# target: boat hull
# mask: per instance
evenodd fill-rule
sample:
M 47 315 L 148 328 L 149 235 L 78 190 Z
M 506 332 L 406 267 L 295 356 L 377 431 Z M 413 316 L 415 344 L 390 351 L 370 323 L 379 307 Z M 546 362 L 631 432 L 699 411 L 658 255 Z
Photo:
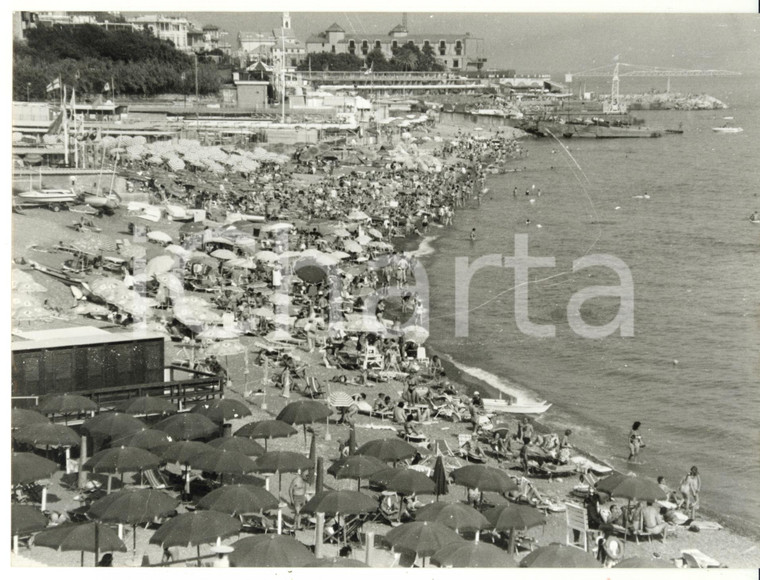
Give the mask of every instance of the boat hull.
M 70 190 L 29 190 L 15 195 L 23 204 L 34 204 L 38 205 L 71 203 L 77 200 L 77 195 Z

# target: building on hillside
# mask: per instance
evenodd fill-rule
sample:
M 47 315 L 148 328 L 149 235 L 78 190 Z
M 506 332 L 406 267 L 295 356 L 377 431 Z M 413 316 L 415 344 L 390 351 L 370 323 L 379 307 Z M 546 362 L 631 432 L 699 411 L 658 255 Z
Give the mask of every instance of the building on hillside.
M 172 17 L 160 15 L 144 15 L 126 19 L 136 30 L 149 30 L 155 37 L 165 40 L 171 41 L 178 50 L 186 51 L 190 50 L 188 42 L 188 33 L 190 29 L 190 23 L 186 18 L 178 17 Z
M 230 34 L 214 25 L 208 25 L 200 26 L 192 25 L 188 32 L 188 48 L 194 52 L 209 52 L 218 50 L 227 56 L 231 55 L 232 49 L 231 44 L 224 38 Z
M 292 28 L 292 23 L 289 13 L 285 12 L 282 16 L 281 28 L 273 30 L 269 33 L 251 32 L 239 32 L 238 36 L 241 54 L 245 57 L 246 65 L 255 62 L 263 62 L 269 65 L 279 63 L 282 57 L 284 44 L 284 68 L 294 68 L 304 60 L 306 55 L 306 49 L 304 44 L 296 38 Z
M 472 37 L 469 33 L 459 34 L 428 33 L 422 34 L 410 34 L 403 25 L 397 25 L 385 36 L 379 37 L 367 34 L 347 34 L 342 27 L 335 23 L 325 31 L 309 37 L 306 42 L 306 53 L 328 52 L 336 54 L 347 53 L 363 58 L 375 49 L 380 49 L 389 60 L 393 55 L 394 50 L 411 42 L 422 50 L 427 46 L 431 47 L 438 61 L 451 70 L 464 70 L 469 67 L 482 68 L 486 61 L 483 55 L 483 39 Z

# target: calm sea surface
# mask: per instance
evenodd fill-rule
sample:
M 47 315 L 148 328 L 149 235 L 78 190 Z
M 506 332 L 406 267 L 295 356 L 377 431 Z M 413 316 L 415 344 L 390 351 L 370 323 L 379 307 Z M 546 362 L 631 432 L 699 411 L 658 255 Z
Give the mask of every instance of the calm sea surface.
M 697 80 L 693 90 L 710 94 L 729 104 L 729 110 L 700 112 L 637 112 L 651 127 L 682 127 L 684 134 L 637 140 L 566 140 L 567 154 L 555 140 L 526 140 L 528 156 L 514 163 L 524 171 L 491 178 L 490 194 L 481 208 L 458 212 L 455 228 L 443 232 L 433 244 L 436 252 L 423 260 L 431 282 L 431 331 L 434 347 L 498 387 L 549 400 L 554 405 L 541 419 L 555 429 L 573 428 L 575 441 L 616 467 L 651 476 L 663 474 L 674 488 L 692 464 L 699 466 L 703 481 L 703 507 L 739 528 L 760 531 L 760 460 L 758 454 L 758 412 L 760 408 L 760 226 L 748 222 L 749 213 L 760 209 L 760 106 L 760 82 L 754 77 Z M 610 254 L 624 261 L 633 273 L 635 301 L 635 336 L 592 340 L 579 337 L 567 325 L 567 305 L 574 292 L 592 285 L 618 285 L 617 276 L 607 269 L 591 269 L 572 273 L 572 260 L 593 253 Z M 531 256 L 554 256 L 556 267 L 530 269 L 529 312 L 533 323 L 556 325 L 556 337 L 541 339 L 523 335 L 515 326 L 513 270 L 487 267 L 474 276 L 470 289 L 469 337 L 454 336 L 454 257 L 493 254 L 514 255 L 514 233 L 528 233 Z M 617 300 L 599 299 L 587 302 L 582 311 L 586 323 L 600 326 L 617 314 Z M 645 445 L 641 465 L 627 464 L 627 433 L 634 420 L 642 421 Z M 717 134 L 710 129 L 725 124 L 724 116 L 733 116 L 742 134 Z M 524 196 L 528 188 L 543 191 L 540 198 Z M 471 246 L 467 235 L 476 226 L 478 241 Z M 650 199 L 634 198 L 648 192 Z

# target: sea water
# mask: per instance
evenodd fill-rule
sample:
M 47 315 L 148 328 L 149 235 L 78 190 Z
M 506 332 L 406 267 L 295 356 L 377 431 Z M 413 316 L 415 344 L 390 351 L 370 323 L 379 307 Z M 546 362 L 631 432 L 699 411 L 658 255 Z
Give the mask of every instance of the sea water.
M 481 207 L 457 212 L 454 228 L 443 229 L 431 245 L 436 251 L 421 258 L 430 280 L 430 320 L 432 344 L 462 369 L 501 390 L 524 399 L 546 399 L 554 404 L 540 419 L 554 429 L 573 428 L 573 441 L 617 468 L 652 477 L 662 474 L 673 488 L 694 464 L 702 473 L 704 511 L 748 532 L 760 531 L 760 461 L 758 457 L 760 318 L 760 225 L 750 223 L 748 216 L 760 208 L 760 106 L 760 82 L 752 76 L 735 79 L 701 79 L 699 89 L 727 102 L 731 109 L 714 111 L 645 111 L 638 113 L 652 127 L 683 128 L 684 134 L 633 140 L 526 140 L 527 155 L 511 163 L 522 171 L 492 177 Z M 609 254 L 623 261 L 631 271 L 634 285 L 634 336 L 591 339 L 578 336 L 567 323 L 567 304 L 574 293 L 593 285 L 619 285 L 618 277 L 610 270 L 594 268 L 572 273 L 572 261 L 589 254 Z M 475 258 L 489 254 L 514 255 L 515 233 L 527 234 L 530 256 L 555 257 L 555 267 L 530 269 L 529 314 L 532 323 L 555 326 L 555 338 L 534 338 L 518 330 L 514 310 L 514 271 L 502 268 L 486 267 L 473 276 L 469 292 L 467 337 L 455 337 L 455 258 Z M 618 299 L 602 298 L 588 301 L 580 311 L 587 325 L 602 325 L 613 319 L 618 310 Z M 641 421 L 645 446 L 639 464 L 628 463 L 627 432 L 636 420 Z M 710 130 L 727 122 L 722 117 L 731 116 L 744 133 L 720 134 Z M 477 227 L 477 240 L 471 244 L 468 232 Z

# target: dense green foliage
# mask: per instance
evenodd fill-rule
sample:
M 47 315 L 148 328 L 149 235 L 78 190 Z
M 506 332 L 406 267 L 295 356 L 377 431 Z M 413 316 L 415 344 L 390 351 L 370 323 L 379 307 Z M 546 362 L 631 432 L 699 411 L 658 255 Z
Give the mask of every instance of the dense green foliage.
M 195 93 L 195 65 L 193 57 L 175 49 L 171 42 L 160 40 L 146 31 L 136 32 L 120 28 L 108 30 L 96 25 L 76 26 L 45 26 L 30 30 L 25 43 L 14 43 L 13 97 L 17 100 L 26 100 L 28 88 L 30 99 L 46 99 L 46 85 L 59 77 L 68 87 L 76 87 L 78 94 L 101 94 L 106 84 L 112 85 L 116 95 L 135 96 L 151 96 L 162 93 Z M 202 58 L 198 65 L 198 87 L 201 94 L 217 92 L 220 83 L 215 64 L 203 62 Z
M 371 67 L 374 72 L 405 71 L 445 71 L 445 66 L 437 61 L 432 46 L 426 46 L 422 49 L 410 42 L 394 50 L 391 60 L 387 59 L 382 50 L 376 48 L 369 52 L 365 58 L 345 53 L 336 54 L 330 53 L 310 53 L 305 60 L 298 66 L 298 70 L 307 71 L 310 66 L 312 71 L 357 71 Z

